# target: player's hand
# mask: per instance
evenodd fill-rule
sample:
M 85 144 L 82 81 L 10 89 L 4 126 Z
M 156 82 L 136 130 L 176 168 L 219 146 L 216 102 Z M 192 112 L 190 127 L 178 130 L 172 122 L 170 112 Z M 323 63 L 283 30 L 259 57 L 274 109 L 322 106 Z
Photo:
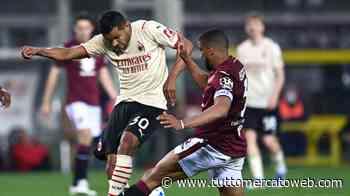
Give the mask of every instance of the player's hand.
M 176 102 L 176 77 L 169 75 L 163 87 L 163 91 L 166 98 L 170 104 L 171 106 L 175 106 Z
M 38 53 L 39 49 L 39 48 L 32 47 L 26 46 L 25 46 L 21 48 L 21 54 L 24 59 L 30 59 L 35 55 Z
M 278 102 L 278 98 L 277 98 L 273 96 L 273 97 L 270 98 L 268 102 L 267 109 L 272 110 L 274 110 L 277 106 Z
M 48 118 L 52 111 L 52 107 L 50 103 L 43 103 L 40 108 L 40 114 L 44 117 Z
M 177 130 L 179 130 L 183 129 L 181 122 L 181 120 L 179 120 L 173 115 L 169 114 L 165 112 L 162 113 L 162 114 L 157 117 L 157 121 L 158 119 L 160 122 L 164 127 L 165 128 L 173 128 Z
M 186 43 L 185 38 L 182 33 L 178 33 L 179 39 L 179 43 L 177 47 L 177 51 L 180 56 L 183 60 L 187 60 L 187 59 L 191 58 L 191 54 L 192 54 L 193 47 L 192 43 L 188 41 Z
M 11 97 L 10 93 L 6 90 L 0 87 L 0 102 L 1 106 L 5 107 L 6 108 L 10 106 L 11 102 Z

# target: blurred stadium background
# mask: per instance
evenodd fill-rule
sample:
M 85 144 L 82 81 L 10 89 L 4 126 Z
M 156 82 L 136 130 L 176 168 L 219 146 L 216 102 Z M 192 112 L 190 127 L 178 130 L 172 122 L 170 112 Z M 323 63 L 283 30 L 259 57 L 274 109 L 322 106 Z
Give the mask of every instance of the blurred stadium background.
M 72 36 L 72 21 L 80 12 L 87 12 L 96 18 L 105 10 L 114 9 L 124 12 L 130 20 L 143 19 L 154 19 L 183 32 L 194 42 L 201 32 L 213 28 L 219 28 L 226 31 L 232 44 L 232 54 L 235 54 L 235 46 L 245 38 L 243 23 L 245 15 L 253 10 L 263 13 L 267 26 L 267 34 L 281 45 L 286 66 L 286 82 L 281 100 L 281 116 L 284 120 L 280 132 L 280 138 L 288 160 L 290 178 L 310 177 L 329 178 L 343 178 L 345 183 L 344 188 L 338 190 L 312 189 L 260 190 L 246 193 L 249 195 L 350 195 L 350 190 L 346 185 L 349 178 L 350 142 L 350 127 L 348 121 L 350 113 L 350 38 L 350 1 L 344 0 L 189 0 L 63 0 L 43 1 L 39 0 L 1 0 L 0 13 L 0 84 L 5 86 L 13 95 L 13 103 L 10 109 L 0 111 L 0 196 L 33 195 L 65 195 L 70 181 L 70 151 L 69 144 L 74 142 L 71 136 L 71 128 L 62 110 L 66 79 L 62 77 L 54 98 L 54 111 L 49 120 L 43 119 L 37 112 L 40 104 L 47 75 L 52 61 L 38 58 L 30 62 L 22 60 L 19 55 L 19 47 L 28 44 L 38 46 L 53 46 L 60 45 Z M 23 130 L 38 141 L 48 147 L 50 156 L 48 166 L 50 172 L 30 173 L 18 173 L 11 157 L 11 147 L 19 130 Z M 151 166 L 173 147 L 190 135 L 190 132 L 182 135 L 164 131 L 159 133 L 143 147 L 137 158 L 137 165 L 140 170 Z M 174 111 L 183 116 L 192 115 L 199 111 L 200 93 L 186 72 L 178 82 L 178 104 Z M 93 164 L 96 169 L 90 176 L 92 187 L 105 194 L 106 186 L 102 163 L 95 160 Z M 214 190 L 182 190 L 174 188 L 166 192 L 169 195 L 189 195 L 195 193 L 202 195 L 215 195 Z M 293 113 L 292 106 L 288 103 L 293 96 L 297 98 L 297 102 L 302 112 Z M 106 94 L 101 94 L 103 107 L 108 110 Z M 169 66 L 174 60 L 174 55 L 170 55 Z M 106 111 L 103 119 L 109 118 Z M 198 51 L 193 54 L 199 59 Z

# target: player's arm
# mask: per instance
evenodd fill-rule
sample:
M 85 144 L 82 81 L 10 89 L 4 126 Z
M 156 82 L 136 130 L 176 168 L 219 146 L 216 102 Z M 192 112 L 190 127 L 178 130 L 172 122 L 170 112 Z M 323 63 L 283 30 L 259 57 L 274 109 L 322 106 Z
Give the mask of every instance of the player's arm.
M 203 89 L 207 86 L 208 78 L 208 74 L 199 67 L 196 62 L 192 59 L 191 54 L 189 51 L 180 46 L 178 51 L 181 57 L 185 63 L 187 67 L 190 72 L 192 77 L 199 87 Z
M 274 57 L 273 62 L 275 74 L 275 84 L 274 89 L 271 96 L 268 104 L 268 108 L 271 109 L 275 109 L 278 104 L 278 102 L 285 80 L 284 67 L 284 63 L 282 58 L 282 54 L 281 50 L 278 45 L 275 45 L 273 52 Z
M 165 128 L 174 128 L 177 130 L 179 130 L 187 128 L 193 128 L 201 126 L 215 121 L 219 119 L 224 118 L 227 116 L 231 106 L 231 102 L 232 102 L 230 98 L 226 96 L 217 96 L 214 101 L 214 105 L 210 107 L 206 110 L 200 114 L 191 118 L 189 118 L 182 120 L 177 119 L 176 117 L 172 115 L 165 112 L 157 118 L 159 119 L 161 124 L 163 124 Z
M 181 41 L 180 38 L 180 34 L 174 30 L 163 25 L 155 21 L 145 21 L 143 29 L 147 36 L 156 43 L 161 46 L 166 47 L 172 48 L 178 50 L 179 45 Z M 172 67 L 166 82 L 163 88 L 164 93 L 168 101 L 173 105 L 175 104 L 176 100 L 176 80 L 185 67 L 184 63 L 177 54 L 176 62 Z M 184 42 L 183 40 L 182 43 L 187 50 L 192 50 L 192 45 L 190 41 L 184 38 Z
M 6 108 L 10 106 L 11 102 L 11 96 L 9 92 L 7 90 L 0 86 L 0 104 L 1 104 L 0 106 L 2 106 Z
M 59 61 L 63 61 L 75 59 L 80 59 L 84 58 L 89 57 L 89 56 L 86 50 L 83 46 L 79 46 L 70 48 L 46 48 L 36 47 L 24 46 L 21 50 L 22 57 L 26 59 L 30 59 L 34 56 L 40 56 L 48 58 Z
M 278 104 L 278 102 L 280 95 L 281 92 L 285 81 L 284 66 L 283 64 L 275 68 L 275 87 L 273 91 L 272 95 L 270 99 L 269 107 L 270 109 L 274 109 Z
M 50 70 L 46 84 L 43 98 L 41 106 L 40 111 L 42 115 L 47 116 L 51 113 L 51 103 L 52 99 L 57 83 L 60 72 L 60 68 L 56 65 L 53 65 Z
M 117 93 L 115 89 L 114 85 L 111 78 L 107 67 L 105 66 L 103 66 L 100 70 L 99 75 L 99 79 L 103 87 L 106 91 L 110 98 L 110 99 L 115 100 L 117 97 Z

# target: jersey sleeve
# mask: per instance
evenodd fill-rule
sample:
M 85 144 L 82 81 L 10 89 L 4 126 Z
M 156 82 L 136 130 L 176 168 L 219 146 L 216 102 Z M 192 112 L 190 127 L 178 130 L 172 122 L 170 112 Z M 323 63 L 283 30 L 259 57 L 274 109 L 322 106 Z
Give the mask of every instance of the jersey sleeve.
M 159 44 L 166 47 L 176 48 L 177 46 L 178 38 L 179 40 L 178 35 L 176 31 L 161 24 L 155 21 L 146 21 L 143 28 L 144 32 L 154 41 Z
M 233 100 L 233 94 L 234 84 L 233 77 L 228 73 L 224 71 L 219 71 L 217 74 L 217 83 L 215 86 L 215 90 L 214 99 L 220 96 L 224 96 L 228 97 L 232 102 Z
M 272 51 L 272 63 L 274 67 L 284 66 L 283 65 L 284 63 L 283 62 L 282 51 L 279 45 L 277 44 L 273 44 Z
M 103 55 L 105 52 L 105 45 L 104 43 L 102 34 L 101 34 L 94 36 L 94 37 L 85 43 L 84 43 L 80 45 L 83 46 L 87 52 L 89 56 L 94 56 Z

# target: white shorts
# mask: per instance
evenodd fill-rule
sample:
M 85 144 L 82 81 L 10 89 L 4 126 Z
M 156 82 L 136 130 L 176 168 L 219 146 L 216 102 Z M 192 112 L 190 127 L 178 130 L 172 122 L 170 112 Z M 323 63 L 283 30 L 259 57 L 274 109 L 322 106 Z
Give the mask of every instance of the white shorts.
M 91 131 L 92 136 L 95 137 L 99 136 L 101 133 L 102 120 L 101 113 L 101 109 L 99 106 L 95 106 L 87 104 L 83 102 L 73 102 L 65 107 L 65 109 L 70 120 L 72 122 L 74 127 L 78 130 L 83 129 L 90 129 Z
M 221 180 L 225 180 L 229 179 L 234 180 L 242 180 L 242 170 L 244 162 L 244 158 L 233 158 L 222 153 L 218 151 L 208 144 L 205 144 L 203 139 L 197 138 L 192 138 L 177 146 L 173 151 L 180 156 L 179 164 L 187 176 L 191 177 L 203 171 L 208 171 L 209 177 L 210 179 Z

